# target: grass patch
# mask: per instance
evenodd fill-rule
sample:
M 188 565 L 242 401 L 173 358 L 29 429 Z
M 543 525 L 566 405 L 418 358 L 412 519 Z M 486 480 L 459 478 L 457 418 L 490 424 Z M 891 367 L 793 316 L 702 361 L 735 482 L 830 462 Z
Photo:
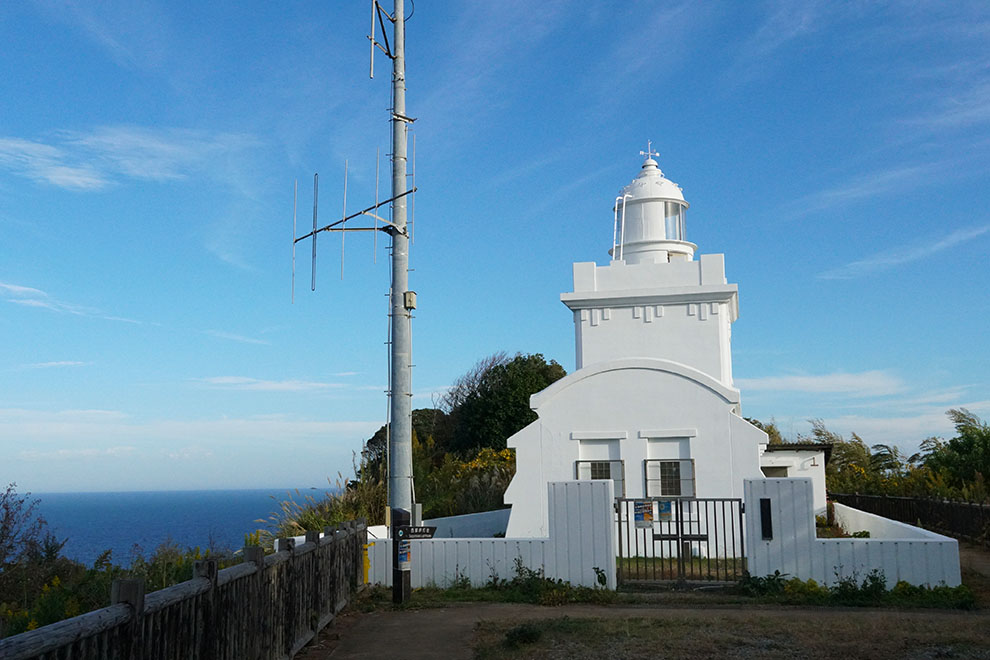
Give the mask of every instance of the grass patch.
M 683 560 L 683 577 L 676 557 L 624 557 L 617 559 L 617 575 L 620 582 L 627 580 L 672 580 L 683 579 L 691 581 L 734 581 L 742 577 L 745 571 L 745 558 L 715 558 L 692 556 Z
M 955 658 L 986 658 L 990 643 L 985 618 L 950 613 L 932 617 L 913 613 L 884 612 L 858 613 L 834 612 L 825 617 L 818 613 L 797 611 L 779 615 L 738 611 L 729 613 L 664 613 L 651 616 L 565 617 L 526 621 L 482 621 L 476 629 L 475 657 L 486 660 L 518 658 L 673 658 L 719 657 L 734 658 L 869 658 L 873 659 L 950 657 Z

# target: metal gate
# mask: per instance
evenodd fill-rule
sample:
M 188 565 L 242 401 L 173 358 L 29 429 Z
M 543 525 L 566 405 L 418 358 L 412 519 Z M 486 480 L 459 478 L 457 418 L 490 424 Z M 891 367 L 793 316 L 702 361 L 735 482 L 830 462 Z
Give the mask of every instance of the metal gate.
M 618 498 L 616 502 L 618 533 L 617 577 L 619 584 L 634 582 L 699 581 L 731 582 L 741 578 L 745 569 L 745 555 L 743 541 L 743 501 L 737 498 L 719 499 L 706 498 L 674 499 L 651 498 L 641 499 Z

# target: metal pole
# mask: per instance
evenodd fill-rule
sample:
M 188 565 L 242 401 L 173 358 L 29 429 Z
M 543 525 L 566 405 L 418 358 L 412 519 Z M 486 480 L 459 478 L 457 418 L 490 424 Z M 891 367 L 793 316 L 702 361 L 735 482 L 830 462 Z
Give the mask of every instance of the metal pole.
M 389 447 L 389 505 L 392 510 L 393 531 L 392 542 L 398 544 L 397 524 L 409 524 L 413 507 L 412 497 L 411 414 L 411 310 L 406 307 L 406 293 L 408 289 L 408 264 L 407 197 L 399 197 L 392 202 L 392 271 L 390 301 L 391 327 L 391 396 Z M 407 123 L 405 103 L 404 18 L 403 0 L 394 0 L 393 8 L 394 41 L 393 45 L 392 172 L 392 194 L 393 198 L 406 192 L 406 175 L 407 153 L 406 145 Z M 407 598 L 409 586 L 409 571 L 393 566 L 393 598 L 401 601 Z

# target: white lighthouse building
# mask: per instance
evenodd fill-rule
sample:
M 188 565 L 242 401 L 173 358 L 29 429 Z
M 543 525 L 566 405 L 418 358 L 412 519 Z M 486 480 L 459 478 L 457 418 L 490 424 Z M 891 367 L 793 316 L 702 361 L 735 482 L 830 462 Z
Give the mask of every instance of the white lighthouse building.
M 697 246 L 686 240 L 686 201 L 679 186 L 665 177 L 649 151 L 638 175 L 615 199 L 611 261 L 602 267 L 590 261 L 573 264 L 573 291 L 562 294 L 561 300 L 574 314 L 577 370 L 530 398 L 538 419 L 507 440 L 508 447 L 516 449 L 517 472 L 504 496 L 512 509 L 506 534 L 510 537 L 547 536 L 546 483 L 574 479 L 613 479 L 616 497 L 641 498 L 742 497 L 743 479 L 761 479 L 760 456 L 768 436 L 740 416 L 740 392 L 732 385 L 731 326 L 738 316 L 738 286 L 726 282 L 723 254 L 696 255 Z

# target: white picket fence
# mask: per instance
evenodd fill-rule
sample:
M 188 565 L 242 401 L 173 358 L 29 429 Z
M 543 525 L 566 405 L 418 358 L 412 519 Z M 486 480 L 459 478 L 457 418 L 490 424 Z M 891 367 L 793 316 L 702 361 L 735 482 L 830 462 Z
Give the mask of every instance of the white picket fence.
M 616 534 L 613 504 L 614 489 L 611 480 L 559 481 L 548 484 L 548 509 L 549 537 L 529 539 L 481 538 L 444 538 L 411 541 L 411 587 L 416 588 L 428 586 L 448 587 L 456 581 L 466 579 L 474 586 L 483 586 L 496 576 L 500 579 L 510 579 L 515 575 L 517 562 L 529 569 L 542 571 L 547 577 L 564 580 L 575 586 L 599 586 L 596 568 L 606 574 L 606 588 L 616 588 L 615 561 Z M 369 583 L 391 586 L 392 572 L 392 551 L 390 538 L 369 541 Z
M 744 480 L 747 565 L 751 575 L 758 576 L 770 575 L 776 571 L 803 579 L 813 579 L 822 584 L 831 585 L 841 578 L 854 577 L 860 581 L 875 568 L 882 571 L 890 588 L 898 581 L 931 586 L 942 584 L 955 587 L 961 583 L 958 543 L 955 539 L 838 504 L 833 505 L 836 517 L 846 531 L 870 531 L 870 538 L 817 539 L 813 507 L 812 480 L 804 478 Z M 768 505 L 769 529 L 763 529 Z

